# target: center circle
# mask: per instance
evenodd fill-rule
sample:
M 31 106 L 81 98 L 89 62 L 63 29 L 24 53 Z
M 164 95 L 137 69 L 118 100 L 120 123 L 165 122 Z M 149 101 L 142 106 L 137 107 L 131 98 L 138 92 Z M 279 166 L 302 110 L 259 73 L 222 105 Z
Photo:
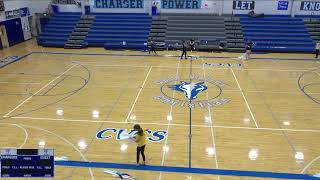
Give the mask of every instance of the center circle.
M 161 86 L 161 91 L 163 95 L 171 99 L 174 99 L 180 101 L 188 101 L 192 100 L 192 102 L 198 102 L 205 101 L 217 98 L 218 97 L 222 94 L 222 90 L 221 85 L 220 85 L 216 83 L 211 80 L 197 78 L 191 79 L 192 86 L 191 84 L 190 86 L 190 79 L 180 79 L 176 78 L 168 81 Z M 181 87 L 186 85 L 194 89 L 192 98 L 189 99 L 187 96 L 188 96 L 191 90 L 187 93 L 188 90 L 181 88 Z M 173 93 L 175 93 L 175 97 L 171 97 Z M 198 91 L 195 89 L 197 88 L 201 89 Z M 208 92 L 208 96 L 207 98 L 207 94 Z

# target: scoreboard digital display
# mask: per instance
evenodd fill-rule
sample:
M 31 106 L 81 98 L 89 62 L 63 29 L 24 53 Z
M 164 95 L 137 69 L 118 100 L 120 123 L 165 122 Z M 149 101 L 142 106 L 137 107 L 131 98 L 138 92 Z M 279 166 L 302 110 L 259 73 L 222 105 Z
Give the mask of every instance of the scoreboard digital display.
M 1 169 L 0 171 L 1 177 L 54 177 L 54 149 L 0 149 L 0 163 Z

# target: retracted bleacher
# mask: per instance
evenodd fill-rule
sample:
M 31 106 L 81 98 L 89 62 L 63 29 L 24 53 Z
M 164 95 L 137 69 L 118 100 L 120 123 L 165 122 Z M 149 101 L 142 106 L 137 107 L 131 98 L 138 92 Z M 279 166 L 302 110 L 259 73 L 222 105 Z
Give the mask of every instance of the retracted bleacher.
M 64 47 L 74 29 L 80 18 L 81 14 L 82 13 L 57 13 L 52 16 L 49 22 L 45 27 L 43 32 L 38 36 L 37 40 L 38 44 L 43 46 L 58 47 Z
M 320 41 L 320 15 L 298 15 L 297 18 L 301 18 L 304 22 L 311 37 L 314 41 L 315 42 L 316 42 Z
M 85 41 L 87 42 L 89 46 L 100 47 L 104 47 L 107 49 L 117 49 L 121 48 L 128 49 L 146 49 L 147 45 L 146 46 L 151 26 L 152 20 L 151 16 L 147 14 L 137 13 L 92 13 L 95 17 L 95 19 L 87 36 Z
M 252 18 L 245 15 L 240 16 L 240 20 L 242 27 L 244 39 L 245 41 L 250 40 L 252 41 L 254 45 L 252 49 L 256 51 L 296 52 L 312 52 L 314 48 L 314 43 L 304 23 L 301 18 L 295 18 L 288 16 L 284 16 L 268 15 L 262 18 Z
M 181 49 L 182 40 L 189 40 L 192 38 L 196 40 L 195 46 L 197 50 L 210 50 L 217 49 L 220 42 L 226 43 L 226 37 L 224 17 L 220 16 L 204 14 L 187 14 L 183 13 L 177 14 L 170 13 L 161 15 L 168 18 L 167 24 L 165 40 L 168 49 Z

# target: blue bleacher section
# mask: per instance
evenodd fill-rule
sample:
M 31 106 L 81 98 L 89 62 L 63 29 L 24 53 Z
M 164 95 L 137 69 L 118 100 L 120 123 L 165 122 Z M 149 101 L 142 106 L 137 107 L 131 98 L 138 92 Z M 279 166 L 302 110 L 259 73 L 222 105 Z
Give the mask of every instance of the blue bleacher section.
M 288 16 L 281 16 L 269 15 L 262 18 L 251 18 L 243 14 L 240 18 L 240 22 L 242 26 L 243 33 L 245 41 L 250 40 L 254 43 L 252 50 L 257 51 L 274 51 L 293 52 L 297 51 L 302 52 L 310 52 L 314 51 L 314 43 L 310 36 L 306 27 L 304 23 L 301 18 L 295 18 Z
M 147 14 L 137 13 L 92 13 L 89 15 L 94 15 L 95 19 L 87 36 L 85 41 L 87 42 L 89 46 L 104 47 L 108 49 L 122 48 L 131 49 L 145 49 L 152 21 L 152 17 Z M 125 42 L 125 45 L 122 43 Z
M 44 31 L 38 36 L 37 41 L 39 45 L 57 47 L 64 47 L 75 27 L 80 18 L 81 14 L 82 13 L 58 13 L 53 15 L 50 19 L 49 23 L 45 26 Z
M 295 17 L 300 18 L 315 18 L 320 19 L 320 15 L 295 15 Z

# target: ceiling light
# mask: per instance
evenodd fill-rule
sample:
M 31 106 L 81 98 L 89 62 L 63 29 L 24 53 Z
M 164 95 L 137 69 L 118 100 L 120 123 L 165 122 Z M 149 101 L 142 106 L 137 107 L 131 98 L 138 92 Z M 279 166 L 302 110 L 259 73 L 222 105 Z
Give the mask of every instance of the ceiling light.
M 253 148 L 253 149 L 250 150 L 248 156 L 250 160 L 256 160 L 258 157 L 258 149 Z
M 86 149 L 87 145 L 85 141 L 82 140 L 78 142 L 79 149 L 83 150 Z
M 96 119 L 99 118 L 99 114 L 100 114 L 98 110 L 93 110 L 92 113 L 92 117 Z
M 169 146 L 165 145 L 165 147 L 164 145 L 162 149 L 164 153 L 165 151 L 165 153 L 169 151 Z

